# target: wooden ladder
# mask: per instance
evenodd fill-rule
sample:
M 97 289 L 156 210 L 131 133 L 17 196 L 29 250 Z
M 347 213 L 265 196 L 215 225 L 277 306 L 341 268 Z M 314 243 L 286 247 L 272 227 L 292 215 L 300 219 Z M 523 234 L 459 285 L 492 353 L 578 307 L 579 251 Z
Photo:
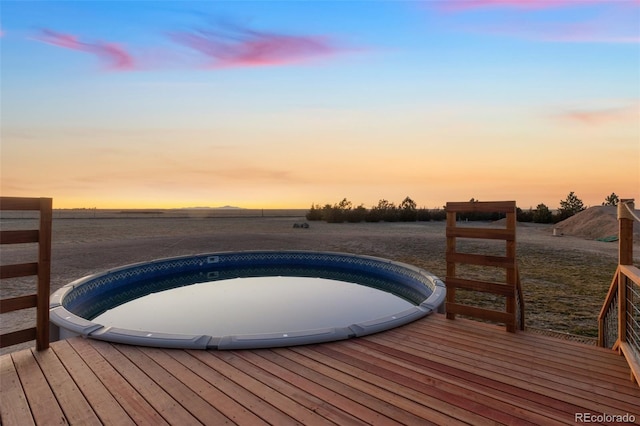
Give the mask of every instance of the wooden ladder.
M 455 319 L 457 314 L 494 322 L 506 324 L 506 330 L 513 333 L 517 329 L 524 330 L 524 305 L 516 257 L 516 201 L 485 202 L 470 201 L 471 202 L 448 202 L 446 206 L 447 219 L 446 234 L 447 243 L 446 256 L 446 263 L 447 267 L 446 280 L 447 293 L 446 298 L 446 315 L 448 319 Z M 506 311 L 501 311 L 462 304 L 456 302 L 456 289 L 462 289 L 499 295 L 506 298 Z M 470 239 L 505 240 L 505 256 L 498 256 L 457 252 L 456 242 L 458 238 Z M 502 268 L 506 270 L 506 280 L 502 283 L 460 278 L 456 267 L 459 264 L 475 265 Z M 458 214 L 474 214 L 498 213 L 506 215 L 506 228 L 468 227 L 458 227 Z
M 0 244 L 11 244 L 38 243 L 38 257 L 37 262 L 4 265 L 0 266 L 0 279 L 5 279 L 37 275 L 37 293 L 8 298 L 0 299 L 0 314 L 36 307 L 36 326 L 6 333 L 0 335 L 0 348 L 14 345 L 36 339 L 36 350 L 43 350 L 49 348 L 49 312 L 52 212 L 52 198 L 45 198 L 0 197 L 0 211 L 39 211 L 39 229 L 19 230 L 0 230 Z

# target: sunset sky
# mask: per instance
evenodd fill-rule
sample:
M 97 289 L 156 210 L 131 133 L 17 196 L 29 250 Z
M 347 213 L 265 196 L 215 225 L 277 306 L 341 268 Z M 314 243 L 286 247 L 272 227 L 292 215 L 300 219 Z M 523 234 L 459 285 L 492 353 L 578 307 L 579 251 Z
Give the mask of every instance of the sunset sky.
M 54 207 L 143 208 L 232 205 L 249 208 L 307 208 L 313 203 L 335 203 L 344 198 L 370 208 L 382 198 L 397 203 L 408 195 L 421 207 L 435 208 L 449 201 L 484 200 L 515 200 L 522 209 L 544 203 L 555 209 L 571 190 L 588 205 L 599 205 L 612 191 L 624 198 L 640 198 L 640 0 L 292 1 L 157 1 L 5 1 L 0 2 L 1 195 L 54 197 Z

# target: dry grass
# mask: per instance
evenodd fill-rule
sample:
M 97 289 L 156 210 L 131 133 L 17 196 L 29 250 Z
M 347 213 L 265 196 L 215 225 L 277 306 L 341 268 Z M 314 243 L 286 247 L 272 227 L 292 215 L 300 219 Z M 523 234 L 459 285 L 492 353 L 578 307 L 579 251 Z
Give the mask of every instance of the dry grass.
M 527 327 L 591 337 L 598 337 L 597 318 L 617 265 L 617 245 L 613 243 L 596 242 L 569 237 L 553 237 L 551 228 L 547 226 L 521 226 L 519 230 L 518 261 L 526 308 L 526 323 Z M 397 227 L 398 235 L 388 235 L 382 242 L 372 236 L 367 243 L 358 239 L 341 247 L 344 251 L 363 252 L 374 255 L 391 258 L 424 268 L 441 277 L 446 277 L 444 227 L 436 222 L 426 225 L 437 230 L 435 234 L 431 232 L 408 234 Z M 459 301 L 477 306 L 504 310 L 504 298 L 472 291 L 458 291 Z M 505 282 L 504 271 L 496 268 L 469 266 L 458 266 L 459 275 L 472 279 Z M 457 246 L 460 251 L 488 254 L 504 254 L 504 247 L 496 247 L 495 242 L 480 243 L 476 241 Z
M 520 250 L 519 266 L 526 309 L 526 326 L 534 328 L 545 329 L 591 337 L 597 337 L 598 332 L 596 319 L 616 268 L 616 260 L 596 255 L 576 252 L 559 255 L 550 250 L 525 247 Z M 504 298 L 473 292 L 458 291 L 458 297 L 466 303 L 482 307 L 504 310 Z M 469 268 L 469 278 L 499 282 L 504 282 L 504 278 L 492 271 L 483 270 L 479 268 Z
M 52 290 L 86 275 L 122 265 L 159 258 L 208 252 L 263 249 L 276 250 L 282 249 L 336 251 L 377 256 L 413 264 L 444 278 L 446 270 L 445 259 L 446 242 L 443 222 L 331 224 L 312 222 L 310 229 L 293 229 L 293 223 L 305 221 L 300 212 L 300 216 L 276 217 L 213 218 L 202 215 L 195 217 L 117 217 L 103 218 L 83 217 L 54 219 L 52 278 Z M 526 306 L 526 325 L 531 327 L 589 336 L 597 336 L 597 317 L 616 267 L 617 245 L 571 237 L 553 237 L 551 226 L 518 224 L 518 259 Z M 26 261 L 25 257 L 33 256 L 33 249 L 21 246 L 11 247 L 3 246 L 0 258 L 2 264 Z M 23 280 L 8 280 L 7 285 L 3 282 L 3 298 L 30 291 L 33 282 Z M 494 271 L 473 268 L 468 271 L 471 278 L 504 280 Z M 1 229 L 29 228 L 29 219 L 1 219 Z M 498 251 L 500 247 L 473 242 L 467 247 L 471 251 L 490 253 Z M 8 321 L 4 317 L 0 328 L 4 331 L 31 319 L 24 315 Z M 481 304 L 502 303 L 471 294 L 465 296 Z

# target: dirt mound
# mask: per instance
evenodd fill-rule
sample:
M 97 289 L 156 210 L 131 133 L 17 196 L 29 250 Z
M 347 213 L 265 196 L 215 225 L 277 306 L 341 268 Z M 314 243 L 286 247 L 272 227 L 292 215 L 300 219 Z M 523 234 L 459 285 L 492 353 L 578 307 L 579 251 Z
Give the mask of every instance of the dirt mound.
M 610 237 L 618 234 L 617 206 L 594 206 L 580 212 L 575 215 L 557 223 L 554 227 L 559 234 L 574 236 L 589 239 L 596 239 Z M 640 241 L 640 224 L 636 223 L 634 226 L 634 241 Z

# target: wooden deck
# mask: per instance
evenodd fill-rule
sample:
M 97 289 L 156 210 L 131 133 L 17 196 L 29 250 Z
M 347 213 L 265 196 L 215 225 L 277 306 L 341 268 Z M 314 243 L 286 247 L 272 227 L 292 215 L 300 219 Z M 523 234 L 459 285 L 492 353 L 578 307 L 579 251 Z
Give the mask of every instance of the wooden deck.
M 46 351 L 23 350 L 0 357 L 1 375 L 0 414 L 4 425 L 51 424 L 207 424 L 282 425 L 297 424 L 441 424 L 533 424 L 538 425 L 575 424 L 576 413 L 619 415 L 631 414 L 640 425 L 640 388 L 630 381 L 630 371 L 623 357 L 610 350 L 526 332 L 508 333 L 501 327 L 463 319 L 446 320 L 444 315 L 435 314 L 403 327 L 362 338 L 326 344 L 264 350 L 222 351 L 171 350 L 120 345 L 78 338 L 55 342 Z

